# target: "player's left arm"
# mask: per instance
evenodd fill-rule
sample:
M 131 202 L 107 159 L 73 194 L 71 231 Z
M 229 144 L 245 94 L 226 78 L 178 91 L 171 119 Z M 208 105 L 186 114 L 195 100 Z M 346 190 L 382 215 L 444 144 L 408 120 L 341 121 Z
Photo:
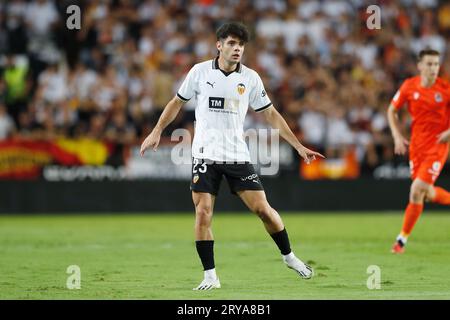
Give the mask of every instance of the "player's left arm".
M 288 125 L 285 120 L 273 105 L 261 112 L 264 116 L 266 121 L 274 128 L 279 130 L 281 137 L 285 139 L 299 154 L 304 160 L 308 164 L 312 161 L 316 159 L 316 156 L 324 158 L 323 155 L 307 148 L 301 144 Z
M 450 141 L 450 128 L 442 132 L 438 135 L 437 136 L 438 140 L 436 141 L 439 143 L 449 143 Z M 448 108 L 450 108 L 450 102 L 448 102 L 447 107 Z M 450 88 L 448 88 L 448 91 L 450 97 Z

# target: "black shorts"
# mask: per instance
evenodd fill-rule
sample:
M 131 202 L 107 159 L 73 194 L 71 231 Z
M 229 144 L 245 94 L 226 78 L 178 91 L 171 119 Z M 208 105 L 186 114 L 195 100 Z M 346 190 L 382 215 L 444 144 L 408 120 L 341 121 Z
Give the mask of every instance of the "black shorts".
M 217 196 L 223 175 L 227 180 L 230 190 L 232 194 L 237 194 L 238 191 L 251 190 L 264 190 L 261 182 L 252 164 L 247 162 L 243 163 L 216 163 L 212 161 L 203 159 L 193 159 L 192 170 L 192 177 L 190 187 L 191 191 L 209 193 Z

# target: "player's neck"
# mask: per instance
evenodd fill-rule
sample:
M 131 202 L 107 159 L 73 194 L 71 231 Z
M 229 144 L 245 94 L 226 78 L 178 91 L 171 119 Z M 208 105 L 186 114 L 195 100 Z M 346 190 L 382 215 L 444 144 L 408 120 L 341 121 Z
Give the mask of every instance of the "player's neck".
M 226 72 L 231 72 L 237 69 L 237 63 L 232 63 L 228 62 L 221 56 L 219 56 L 218 60 L 218 64 L 220 69 Z
M 427 88 L 433 86 L 436 80 L 437 79 L 430 78 L 432 79 L 425 77 L 421 77 L 421 86 Z

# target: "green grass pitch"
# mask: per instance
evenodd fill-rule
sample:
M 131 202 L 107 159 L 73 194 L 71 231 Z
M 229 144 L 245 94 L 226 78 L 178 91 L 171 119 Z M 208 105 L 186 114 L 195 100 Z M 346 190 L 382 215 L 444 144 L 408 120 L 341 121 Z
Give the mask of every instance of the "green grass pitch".
M 301 280 L 295 272 L 285 267 L 274 243 L 266 233 L 259 219 L 250 213 L 231 214 L 227 213 L 215 213 L 213 228 L 216 242 L 215 247 L 216 268 L 222 284 L 222 289 L 205 292 L 191 291 L 202 279 L 203 274 L 193 241 L 194 214 L 54 215 L 0 215 L 0 299 L 218 299 L 446 299 L 450 299 L 450 212 L 440 213 L 424 212 L 415 229 L 404 255 L 396 257 L 390 253 L 390 247 L 402 224 L 402 212 L 337 214 L 336 213 L 282 213 L 295 253 L 314 267 L 316 276 L 309 280 Z M 69 265 L 78 265 L 81 270 L 81 290 L 69 290 L 66 286 L 67 275 L 66 270 Z M 381 289 L 368 290 L 366 283 L 369 276 L 366 269 L 371 265 L 378 265 L 381 271 Z

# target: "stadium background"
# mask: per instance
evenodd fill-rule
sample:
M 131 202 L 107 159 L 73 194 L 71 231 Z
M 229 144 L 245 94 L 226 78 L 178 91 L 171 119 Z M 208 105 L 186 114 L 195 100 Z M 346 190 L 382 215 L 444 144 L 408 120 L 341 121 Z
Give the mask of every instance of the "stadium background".
M 386 120 L 386 107 L 403 79 L 416 73 L 416 53 L 427 46 L 442 51 L 442 76 L 449 79 L 450 3 L 436 0 L 371 1 L 295 1 L 213 1 L 141 1 L 119 0 L 85 1 L 13 0 L 0 2 L 0 213 L 0 299 L 417 299 L 446 299 L 450 298 L 448 271 L 450 211 L 431 212 L 428 203 L 403 256 L 393 256 L 388 252 L 400 227 L 410 183 L 406 158 L 393 156 L 393 147 Z M 182 127 L 192 131 L 194 103 L 189 103 L 166 131 L 158 152 L 139 157 L 139 145 L 152 128 L 166 103 L 175 93 L 187 71 L 196 62 L 216 56 L 214 30 L 227 19 L 243 21 L 251 28 L 253 38 L 244 55 L 244 63 L 259 72 L 272 101 L 304 143 L 327 154 L 327 160 L 305 168 L 288 145 L 280 144 L 280 172 L 275 176 L 261 177 L 271 205 L 279 211 L 288 228 L 293 249 L 317 271 L 313 280 L 299 282 L 297 276 L 285 269 L 272 242 L 257 219 L 223 186 L 215 205 L 214 230 L 217 266 L 223 289 L 199 295 L 190 290 L 199 282 L 202 273 L 193 241 L 193 207 L 189 188 L 190 166 L 175 166 L 170 160 L 172 130 Z M 381 30 L 366 29 L 367 5 L 378 4 L 381 9 Z M 81 6 L 81 30 L 66 29 L 67 7 L 73 4 Z M 369 290 L 367 270 L 374 265 L 381 269 L 381 290 Z M 81 269 L 81 290 L 70 290 L 67 285 L 73 264 Z M 265 128 L 259 116 L 249 111 L 245 128 Z M 437 184 L 450 188 L 448 165 Z M 401 116 L 403 129 L 407 131 L 410 118 L 403 112 Z
M 291 197 L 283 202 L 273 195 L 278 204 L 293 203 L 288 209 L 315 208 L 304 204 L 309 199 L 323 209 L 351 209 L 351 201 L 336 206 L 336 202 L 351 191 L 371 190 L 356 196 L 379 209 L 366 195 L 382 190 L 386 191 L 385 209 L 400 208 L 404 204 L 398 197 L 405 196 L 409 171 L 406 158 L 395 156 L 386 118 L 386 110 L 392 96 L 405 78 L 416 74 L 416 55 L 420 49 L 431 47 L 442 52 L 442 78 L 450 78 L 450 60 L 448 47 L 450 32 L 450 3 L 434 0 L 377 1 L 382 10 L 380 30 L 369 30 L 366 25 L 368 1 L 217 1 L 209 0 L 187 1 L 87 1 L 13 0 L 0 4 L 0 174 L 2 193 L 2 212 L 33 210 L 33 202 L 37 211 L 52 210 L 52 205 L 39 206 L 39 198 L 52 198 L 51 190 L 62 192 L 57 210 L 98 209 L 95 203 L 103 202 L 111 194 L 120 194 L 139 184 L 153 194 L 160 183 L 169 186 L 171 180 L 176 194 L 187 192 L 190 166 L 174 166 L 169 158 L 174 142 L 169 138 L 175 128 L 186 128 L 192 133 L 195 101 L 189 102 L 177 118 L 164 132 L 160 152 L 140 158 L 138 154 L 139 145 L 155 124 L 165 105 L 174 94 L 191 65 L 216 56 L 214 30 L 226 20 L 241 20 L 251 28 L 252 41 L 246 48 L 244 63 L 258 71 L 273 102 L 303 143 L 326 154 L 327 159 L 306 167 L 299 162 L 298 156 L 286 143 L 281 143 L 280 170 L 276 178 L 266 177 L 268 188 L 273 184 L 294 190 Z M 81 9 L 81 30 L 70 30 L 66 27 L 67 7 L 76 3 Z M 80 200 L 70 202 L 72 190 L 85 190 L 91 181 L 102 182 L 91 187 L 98 192 L 81 193 L 82 197 L 92 198 L 85 207 L 76 205 Z M 106 210 L 130 207 L 140 210 L 136 203 L 143 203 L 142 210 L 158 209 L 158 205 L 151 206 L 129 196 L 119 204 L 107 206 Z M 328 205 L 308 196 L 299 202 L 298 194 L 314 185 L 326 198 L 335 197 Z M 245 128 L 266 128 L 264 122 L 256 113 L 248 112 Z M 407 132 L 410 118 L 403 112 L 402 127 Z M 440 181 L 444 184 L 450 173 L 444 169 Z M 324 180 L 335 181 L 336 185 L 319 183 Z M 187 196 L 177 210 L 186 205 Z M 103 197 L 94 197 L 103 191 Z

